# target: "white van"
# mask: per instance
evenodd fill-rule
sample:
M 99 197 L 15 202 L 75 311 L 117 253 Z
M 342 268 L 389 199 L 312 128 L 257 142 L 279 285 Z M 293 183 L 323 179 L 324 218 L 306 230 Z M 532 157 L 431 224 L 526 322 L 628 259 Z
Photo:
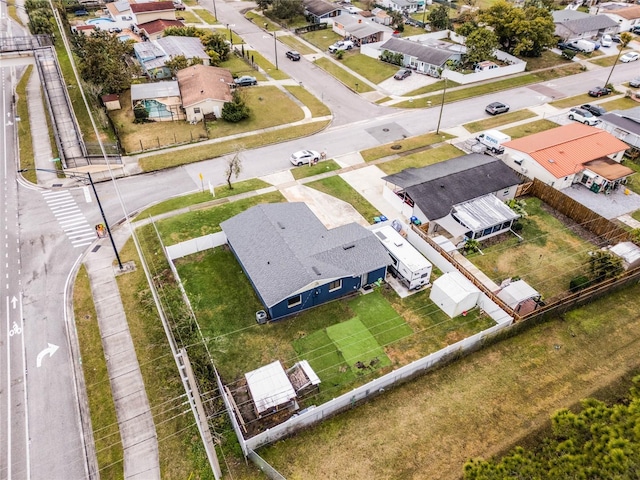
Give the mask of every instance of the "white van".
M 594 51 L 596 46 L 595 43 L 592 42 L 588 40 L 580 39 L 582 40 L 577 40 L 570 43 L 573 45 L 582 52 L 586 53 L 590 53 Z
M 476 137 L 476 140 L 485 146 L 486 146 L 489 151 L 496 154 L 500 154 L 504 153 L 504 147 L 501 145 L 511 140 L 510 136 L 498 130 L 487 130 Z

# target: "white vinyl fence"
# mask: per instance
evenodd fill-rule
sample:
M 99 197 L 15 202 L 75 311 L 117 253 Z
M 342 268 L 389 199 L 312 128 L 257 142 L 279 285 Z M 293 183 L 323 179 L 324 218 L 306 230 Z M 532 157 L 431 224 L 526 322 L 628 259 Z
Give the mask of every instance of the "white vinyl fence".
M 227 243 L 227 238 L 225 232 L 219 232 L 207 235 L 188 240 L 177 244 L 165 247 L 167 254 L 172 261 L 194 253 L 210 249 L 223 245 Z

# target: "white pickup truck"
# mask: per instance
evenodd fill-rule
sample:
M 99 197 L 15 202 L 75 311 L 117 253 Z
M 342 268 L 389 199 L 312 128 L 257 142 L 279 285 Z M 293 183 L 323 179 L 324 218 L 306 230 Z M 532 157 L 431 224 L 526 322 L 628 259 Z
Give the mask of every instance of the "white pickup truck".
M 354 43 L 352 41 L 348 40 L 342 40 L 344 41 L 339 41 L 328 47 L 328 49 L 330 53 L 334 53 L 340 50 L 350 50 L 354 47 Z

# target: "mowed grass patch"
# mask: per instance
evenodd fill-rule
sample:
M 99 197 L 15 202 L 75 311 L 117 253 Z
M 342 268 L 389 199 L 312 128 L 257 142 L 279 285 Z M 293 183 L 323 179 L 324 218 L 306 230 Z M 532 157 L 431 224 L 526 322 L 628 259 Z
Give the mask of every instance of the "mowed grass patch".
M 433 148 L 403 156 L 397 159 L 384 162 L 377 165 L 382 171 L 389 175 L 399 172 L 407 168 L 418 168 L 433 164 L 463 155 L 463 151 L 452 145 L 448 144 L 443 145 Z
M 176 16 L 184 18 L 182 19 L 183 23 L 188 24 L 202 24 L 203 22 L 200 18 L 190 11 L 184 10 L 186 11 L 180 11 Z
M 617 110 L 623 110 L 639 106 L 639 103 L 630 98 L 626 97 L 619 98 L 598 104 L 603 107 L 608 111 Z
M 328 335 L 325 328 L 302 337 L 293 341 L 292 344 L 297 354 L 299 359 L 308 361 L 310 365 L 321 380 L 320 389 L 322 391 L 326 389 L 334 388 L 340 385 L 347 384 L 354 381 L 356 377 L 355 373 L 347 364 L 343 356 L 331 339 Z
M 318 117 L 331 115 L 331 110 L 320 100 L 303 87 L 299 86 L 285 86 L 284 88 L 299 100 L 306 106 L 308 107 L 311 112 L 312 117 Z
M 305 40 L 318 48 L 322 51 L 327 51 L 329 46 L 333 44 L 337 41 L 343 39 L 341 36 L 334 32 L 330 29 L 325 29 L 321 30 L 318 30 L 311 32 L 304 33 L 300 36 Z
M 350 204 L 368 221 L 372 224 L 374 216 L 379 216 L 380 212 L 346 182 L 341 177 L 337 175 L 307 183 L 306 186 L 310 187 L 337 198 L 345 202 Z
M 502 131 L 513 139 L 519 138 L 555 128 L 561 126 L 556 123 L 545 119 L 541 119 L 517 126 L 504 129 Z
M 140 158 L 138 163 L 142 171 L 146 172 L 164 169 L 217 157 L 238 151 L 238 149 L 247 149 L 277 143 L 291 139 L 305 137 L 319 132 L 331 122 L 327 120 L 304 124 L 256 134 L 236 139 L 228 140 L 213 144 L 197 145 L 187 148 Z
M 333 341 L 349 366 L 355 374 L 362 373 L 363 369 L 356 366 L 358 362 L 365 365 L 370 365 L 375 368 L 389 366 L 391 363 L 381 347 L 364 324 L 356 317 L 345 322 L 341 322 L 326 329 L 328 337 Z
M 156 225 L 165 245 L 172 245 L 183 241 L 221 231 L 220 223 L 253 206 L 264 203 L 276 203 L 285 201 L 284 197 L 278 192 L 269 193 L 219 205 L 204 209 L 200 209 L 159 221 Z
M 123 451 L 113 397 L 102 342 L 101 335 L 87 271 L 83 264 L 79 270 L 75 280 L 73 294 L 74 316 L 88 401 L 92 428 L 96 434 L 94 438 L 101 478 L 110 479 L 124 479 Z
M 550 50 L 543 50 L 541 57 L 527 57 L 527 70 L 534 72 L 537 70 L 560 66 L 570 64 L 571 61 L 555 53 Z
M 193 206 L 199 206 L 218 199 L 240 194 L 265 188 L 271 185 L 259 179 L 248 179 L 250 180 L 232 183 L 233 188 L 231 190 L 228 185 L 219 186 L 214 188 L 214 196 L 207 190 L 192 193 L 175 197 L 152 206 L 140 212 L 135 219 L 145 218 L 158 215 Z
M 239 77 L 239 76 L 248 75 L 254 76 L 259 81 L 266 80 L 266 76 L 260 72 L 254 69 L 241 57 L 234 54 L 230 54 L 228 59 L 221 63 L 220 67 L 223 68 L 229 69 L 233 75 Z
M 615 55 L 613 56 L 609 56 L 601 57 L 589 60 L 590 63 L 597 65 L 601 67 L 610 67 L 615 64 L 617 59 Z
M 494 116 L 478 121 L 468 123 L 463 125 L 469 132 L 474 133 L 512 123 L 535 117 L 535 113 L 526 109 Z
M 311 48 L 305 43 L 299 40 L 296 36 L 290 35 L 283 35 L 278 37 L 278 41 L 279 41 L 288 46 L 292 50 L 298 51 L 302 55 L 306 55 L 315 53 L 316 51 Z
M 328 160 L 326 161 L 322 161 L 313 166 L 305 165 L 299 167 L 295 167 L 291 169 L 291 173 L 296 180 L 302 179 L 337 170 L 341 168 L 334 160 Z
M 37 178 L 35 170 L 35 160 L 33 148 L 33 143 L 30 125 L 30 121 L 28 109 L 27 84 L 31 76 L 33 69 L 33 65 L 28 65 L 22 77 L 16 86 L 16 113 L 20 120 L 17 124 L 19 147 L 20 168 L 29 170 L 22 173 L 23 177 L 30 182 L 37 183 Z
M 265 29 L 270 32 L 276 31 L 282 29 L 279 25 L 275 23 L 267 17 L 256 12 L 256 11 L 251 10 L 245 13 L 245 18 L 250 20 L 262 29 Z
M 365 162 L 370 162 L 378 159 L 421 148 L 433 145 L 455 137 L 451 135 L 442 132 L 441 134 L 429 133 L 412 137 L 406 138 L 368 149 L 359 151 Z
M 374 89 L 359 79 L 342 68 L 338 65 L 323 57 L 322 57 L 314 61 L 314 63 L 340 81 L 349 88 L 357 92 L 362 93 L 371 91 Z
M 575 96 L 569 97 L 555 101 L 549 103 L 557 108 L 566 108 L 593 102 L 595 100 L 594 97 L 589 96 L 588 93 L 586 93 Z
M 393 76 L 397 71 L 399 67 L 370 57 L 366 55 L 362 55 L 359 51 L 348 51 L 341 61 L 345 66 L 366 78 L 373 83 L 377 84 Z
M 194 13 L 208 24 L 213 25 L 217 23 L 217 21 L 215 17 L 212 13 L 207 10 L 203 8 L 194 8 L 193 11 Z
M 438 80 L 434 82 L 402 95 L 402 96 L 407 97 L 411 97 L 433 92 L 440 91 L 444 89 L 445 84 L 445 80 Z M 453 88 L 461 85 L 451 80 L 447 80 L 447 88 Z
M 519 276 L 542 294 L 545 299 L 557 297 L 568 291 L 570 280 L 578 275 L 588 275 L 588 252 L 597 248 L 595 245 L 583 239 L 574 233 L 554 216 L 546 205 L 535 197 L 526 198 L 528 217 L 520 220 L 523 226 L 522 232 L 523 242 L 511 235 L 505 236 L 502 242 L 485 248 L 481 246 L 484 255 L 474 254 L 468 257 L 473 263 L 498 284 L 507 278 Z
M 636 313 L 640 308 L 640 287 L 634 286 L 603 298 L 558 319 L 552 319 L 391 390 L 373 400 L 276 444 L 261 449 L 257 452 L 287 478 L 398 478 L 459 480 L 463 474 L 463 465 L 469 458 L 497 456 L 518 444 L 533 445 L 539 442 L 550 428 L 549 418 L 557 409 L 574 407 L 582 399 L 593 396 L 607 402 L 619 400 L 629 388 L 629 377 L 640 369 L 637 353 L 640 348 L 640 319 Z
M 264 57 L 256 50 L 252 50 L 250 54 L 256 64 L 264 70 L 266 74 L 275 80 L 284 80 L 290 77 L 283 71 L 278 68 L 272 63 Z
M 363 296 L 357 297 L 350 301 L 350 306 L 356 313 L 359 319 L 368 329 L 379 345 L 384 346 L 394 343 L 403 338 L 411 336 L 414 333 L 412 329 L 391 305 L 387 299 L 382 294 L 379 289 L 374 292 Z

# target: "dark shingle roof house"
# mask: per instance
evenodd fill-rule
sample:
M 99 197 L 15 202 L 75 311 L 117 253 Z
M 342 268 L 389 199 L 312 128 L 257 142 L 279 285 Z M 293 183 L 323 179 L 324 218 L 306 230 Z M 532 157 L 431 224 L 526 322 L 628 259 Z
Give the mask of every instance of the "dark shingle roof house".
M 385 276 L 390 259 L 383 246 L 371 231 L 354 223 L 328 230 L 304 203 L 293 203 L 263 204 L 255 206 L 221 223 L 221 227 L 227 237 L 229 245 L 238 260 L 272 319 L 282 317 L 352 292 Z
M 497 158 L 482 154 L 474 153 L 420 168 L 410 168 L 389 176 L 383 177 L 385 181 L 402 188 L 411 198 L 419 208 L 430 220 L 439 219 L 449 214 L 453 206 L 521 183 L 520 179 L 513 170 Z
M 450 51 L 431 47 L 412 41 L 396 38 L 392 38 L 380 46 L 380 50 L 388 50 L 394 52 L 401 53 L 409 57 L 413 57 L 418 60 L 436 66 L 443 66 L 452 55 Z

